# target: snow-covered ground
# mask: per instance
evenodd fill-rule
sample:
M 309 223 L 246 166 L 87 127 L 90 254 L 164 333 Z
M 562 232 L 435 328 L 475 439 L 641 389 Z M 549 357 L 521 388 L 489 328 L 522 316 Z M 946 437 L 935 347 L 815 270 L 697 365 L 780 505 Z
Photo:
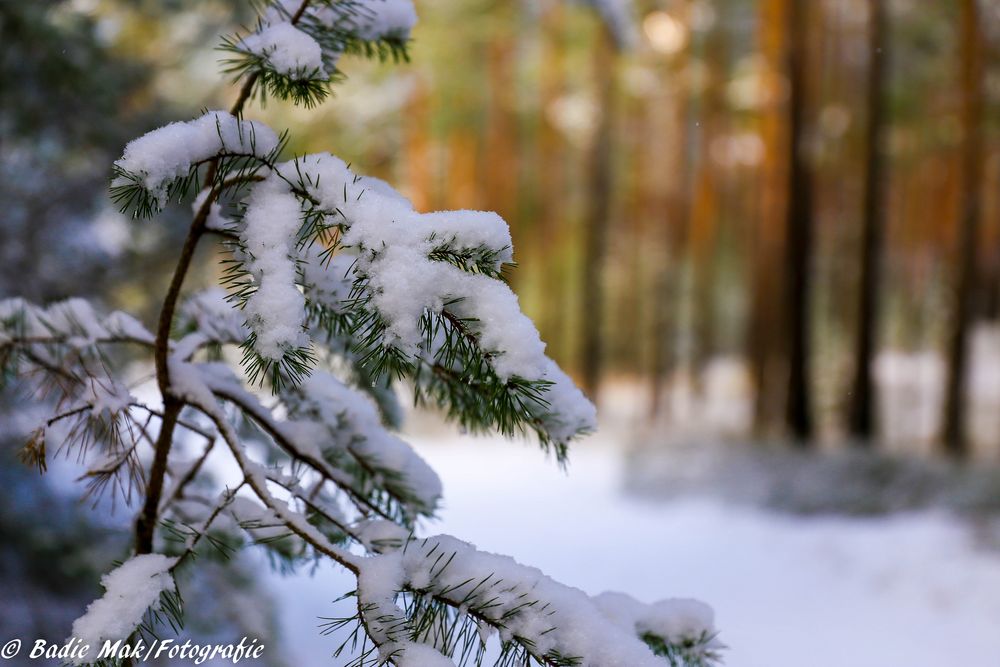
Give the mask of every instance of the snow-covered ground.
M 663 597 L 686 596 L 701 598 L 715 607 L 728 667 L 942 667 L 997 667 L 1000 656 L 1000 553 L 978 544 L 973 530 L 960 520 L 939 512 L 899 514 L 881 518 L 800 518 L 703 498 L 681 497 L 657 502 L 636 500 L 622 492 L 623 457 L 607 442 L 592 441 L 576 448 L 568 475 L 530 445 L 483 439 L 426 438 L 413 440 L 444 481 L 446 503 L 440 522 L 425 527 L 424 533 L 449 532 L 488 550 L 509 554 L 591 594 L 614 588 L 648 601 Z M 337 615 L 331 602 L 352 586 L 349 578 L 324 565 L 315 574 L 273 579 L 279 595 L 289 663 L 305 665 L 339 665 L 328 657 L 337 642 L 319 635 L 317 617 Z

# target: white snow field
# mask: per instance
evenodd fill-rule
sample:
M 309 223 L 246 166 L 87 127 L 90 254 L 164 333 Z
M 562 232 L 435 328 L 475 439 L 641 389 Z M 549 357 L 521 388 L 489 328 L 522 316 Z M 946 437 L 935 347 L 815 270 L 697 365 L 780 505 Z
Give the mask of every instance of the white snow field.
M 974 531 L 963 521 L 940 512 L 900 514 L 885 518 L 801 518 L 703 499 L 683 498 L 653 502 L 633 500 L 622 493 L 622 456 L 608 443 L 595 438 L 574 448 L 568 475 L 529 444 L 481 438 L 425 439 L 411 439 L 444 482 L 443 520 L 425 528 L 425 533 L 446 532 L 470 541 L 482 549 L 508 554 L 590 594 L 617 589 L 647 602 L 666 597 L 694 597 L 708 602 L 715 610 L 728 667 L 996 667 L 1000 662 L 1000 552 L 977 544 Z M 280 600 L 288 662 L 306 665 L 337 665 L 347 661 L 328 657 L 339 642 L 319 634 L 317 617 L 337 615 L 331 602 L 352 586 L 352 580 L 324 564 L 316 573 L 272 579 Z

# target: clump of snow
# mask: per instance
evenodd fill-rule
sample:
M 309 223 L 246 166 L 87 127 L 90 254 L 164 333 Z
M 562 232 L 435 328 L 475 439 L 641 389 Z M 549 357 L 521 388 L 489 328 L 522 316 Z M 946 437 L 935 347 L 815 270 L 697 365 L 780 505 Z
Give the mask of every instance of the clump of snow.
M 227 513 L 258 543 L 265 543 L 289 536 L 289 531 L 282 520 L 271 510 L 246 497 L 239 496 L 232 499 L 227 509 Z
M 216 406 L 215 398 L 202 376 L 202 369 L 210 365 L 189 363 L 182 357 L 172 353 L 168 359 L 168 367 L 170 383 L 170 390 L 173 395 L 194 405 L 203 406 Z
M 356 258 L 349 254 L 343 253 L 327 258 L 321 256 L 318 247 L 314 245 L 303 251 L 300 266 L 302 274 L 302 286 L 309 300 L 336 313 L 347 312 L 347 302 L 350 298 L 355 275 L 353 269 Z
M 111 378 L 104 381 L 94 379 L 90 380 L 90 394 L 87 398 L 91 405 L 91 413 L 96 417 L 107 415 L 115 416 L 126 410 L 136 399 L 132 396 L 127 387 Z
M 218 287 L 212 287 L 197 293 L 188 299 L 181 307 L 179 321 L 181 327 L 189 327 L 202 334 L 210 340 L 222 343 L 242 343 L 250 332 L 245 325 L 243 315 L 228 302 L 225 291 Z
M 79 298 L 72 298 L 67 300 L 53 304 L 45 310 L 45 319 L 48 325 L 58 332 L 73 332 L 73 337 L 78 339 L 79 346 L 83 346 L 106 336 L 108 332 L 101 324 L 98 317 L 89 302 Z
M 172 123 L 152 131 L 128 143 L 121 158 L 114 163 L 122 171 L 140 178 L 144 186 L 157 200 L 161 207 L 165 204 L 169 184 L 176 179 L 186 176 L 193 165 L 210 159 L 220 154 L 252 155 L 261 158 L 268 156 L 278 145 L 278 137 L 270 128 L 260 122 L 240 120 L 225 111 L 210 111 L 197 119 Z M 128 179 L 120 175 L 111 185 L 127 185 Z
M 316 3 L 306 8 L 305 13 L 314 23 L 329 29 L 337 29 L 348 32 L 357 38 L 368 41 L 390 38 L 404 40 L 408 39 L 418 19 L 416 11 L 412 0 L 350 0 L 350 2 L 334 3 L 325 6 Z M 279 25 L 283 22 L 287 22 L 296 14 L 301 4 L 299 0 L 278 0 L 264 15 L 264 23 L 268 25 Z
M 399 345 L 414 355 L 423 338 L 417 326 L 424 310 L 440 311 L 445 302 L 457 298 L 463 299 L 463 307 L 476 310 L 482 322 L 502 321 L 509 335 L 494 339 L 490 335 L 504 336 L 494 328 L 482 325 L 486 333 L 485 348 L 500 351 L 498 373 L 502 375 L 524 374 L 529 378 L 544 348 L 533 325 L 520 312 L 515 295 L 501 281 L 465 272 L 446 262 L 432 260 L 428 255 L 439 248 L 456 252 L 479 249 L 494 253 L 493 269 L 512 259 L 509 227 L 493 212 L 451 211 L 423 214 L 413 211 L 409 202 L 380 180 L 355 177 L 340 160 L 325 153 L 301 159 L 298 168 L 309 172 L 317 184 L 311 193 L 328 209 L 339 211 L 346 229 L 341 243 L 359 250 L 356 272 L 370 277 L 376 305 Z M 524 355 L 530 356 L 532 360 L 524 364 Z
M 432 646 L 410 640 L 400 631 L 408 626 L 405 612 L 396 605 L 396 596 L 408 583 L 409 575 L 406 571 L 404 561 L 398 551 L 391 554 L 364 559 L 357 575 L 358 602 L 363 605 L 366 631 L 377 645 L 380 657 L 387 662 L 391 658 L 396 665 L 411 667 L 454 667 L 454 663 Z
M 387 38 L 408 39 L 413 28 L 417 22 L 417 15 L 412 0 L 359 0 L 358 4 L 356 23 L 357 37 L 366 40 L 373 40 Z
M 135 317 L 121 311 L 114 311 L 106 317 L 103 323 L 103 327 L 111 337 L 132 339 L 149 343 L 154 343 L 155 337 Z
M 253 188 L 247 200 L 247 206 L 241 238 L 248 255 L 246 267 L 253 279 L 256 288 L 246 301 L 244 309 L 247 324 L 256 335 L 255 350 L 264 358 L 277 361 L 281 359 L 287 350 L 307 346 L 309 341 L 303 330 L 305 300 L 297 286 L 298 274 L 295 260 L 297 235 L 300 225 L 300 207 L 297 197 L 288 191 L 287 184 L 274 174 Z
M 565 443 L 576 435 L 590 433 L 597 428 L 597 418 L 596 407 L 587 398 L 566 373 L 552 360 L 548 360 L 541 378 L 551 382 L 543 397 L 548 405 L 528 405 L 529 410 L 542 422 L 549 437 L 556 443 Z
M 433 511 L 442 493 L 441 483 L 437 475 L 405 441 L 385 429 L 376 405 L 369 397 L 347 386 L 328 373 L 316 371 L 305 381 L 300 389 L 287 395 L 292 416 L 299 422 L 312 422 L 323 427 L 327 434 L 321 446 L 329 452 L 345 451 L 388 473 L 381 482 L 398 496 L 412 501 L 413 509 L 426 513 Z
M 152 607 L 156 608 L 161 594 L 175 586 L 170 570 L 177 560 L 158 554 L 146 554 L 133 557 L 102 577 L 101 582 L 106 591 L 104 595 L 90 604 L 85 613 L 72 624 L 72 637 L 91 647 L 89 654 L 98 651 L 104 640 L 115 641 L 127 638 L 140 623 L 144 614 Z M 72 664 L 84 664 L 85 658 L 76 658 Z
M 607 618 L 620 627 L 638 635 L 650 634 L 660 638 L 669 644 L 681 644 L 685 642 L 695 642 L 715 635 L 714 613 L 711 607 L 701 601 L 685 598 L 662 600 L 652 604 L 645 604 L 624 593 L 614 592 L 605 592 L 593 598 L 596 605 Z M 714 638 L 706 646 L 709 650 L 722 647 Z
M 388 546 L 400 547 L 409 536 L 409 531 L 396 523 L 387 520 L 375 519 L 362 521 L 355 528 L 355 534 L 364 546 L 371 552 L 378 552 L 383 550 Z
M 213 201 L 210 205 L 208 213 L 205 222 L 206 229 L 213 231 L 227 231 L 233 222 L 222 214 L 222 207 L 217 201 Z M 192 211 L 195 215 L 199 212 L 207 197 L 211 192 L 212 188 L 205 188 L 198 194 L 192 202 Z
M 321 47 L 311 36 L 286 21 L 265 26 L 259 31 L 243 38 L 240 45 L 246 52 L 259 56 L 277 73 L 300 79 L 326 79 L 328 76 L 323 67 L 323 55 Z
M 61 340 L 72 347 L 79 348 L 91 346 L 103 341 L 120 340 L 130 340 L 143 343 L 153 343 L 154 337 L 135 317 L 116 310 L 102 319 L 86 300 L 74 298 L 54 303 L 46 307 L 37 306 L 19 298 L 0 299 L 0 323 L 8 321 L 12 323 L 13 333 L 20 337 Z
M 397 667 L 454 667 L 455 663 L 435 649 L 427 645 L 414 642 L 406 642 L 399 656 L 393 660 Z

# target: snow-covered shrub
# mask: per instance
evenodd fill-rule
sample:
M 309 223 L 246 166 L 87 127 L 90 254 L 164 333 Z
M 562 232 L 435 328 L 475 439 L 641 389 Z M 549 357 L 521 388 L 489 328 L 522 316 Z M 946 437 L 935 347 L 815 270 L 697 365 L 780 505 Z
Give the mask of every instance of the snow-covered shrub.
M 94 642 L 122 639 L 180 617 L 183 605 L 176 577 L 180 569 L 197 567 L 194 556 L 256 543 L 287 564 L 327 557 L 356 575 L 356 614 L 331 623 L 333 629 L 354 627 L 352 665 L 430 666 L 481 663 L 491 636 L 497 636 L 498 665 L 664 666 L 709 664 L 718 654 L 710 608 L 686 599 L 645 604 L 618 593 L 589 597 L 507 557 L 486 553 L 449 535 L 417 535 L 417 520 L 434 514 L 442 492 L 438 477 L 408 444 L 389 429 L 399 414 L 390 387 L 397 379 L 411 383 L 418 402 L 438 406 L 467 429 L 531 433 L 562 462 L 570 440 L 595 428 L 595 409 L 552 360 L 500 271 L 513 257 L 508 226 L 495 214 L 475 211 L 417 212 L 405 198 L 383 181 L 355 174 L 338 158 L 324 152 L 282 161 L 283 135 L 241 116 L 248 100 L 266 95 L 310 106 L 326 96 L 341 55 L 403 57 L 416 16 L 410 0 L 284 0 L 267 7 L 252 34 L 231 37 L 223 44 L 242 87 L 234 107 L 161 128 L 131 142 L 114 166 L 111 196 L 134 217 L 151 218 L 171 201 L 194 197 L 194 216 L 154 332 L 123 312 L 103 316 L 79 299 L 42 307 L 15 298 L 0 302 L 0 361 L 4 378 L 42 379 L 38 391 L 55 392 L 57 410 L 36 429 L 22 455 L 44 471 L 48 449 L 75 451 L 87 464 L 93 490 L 142 488 L 133 555 L 102 580 L 107 591 L 74 626 L 73 632 Z M 217 237 L 230 251 L 224 287 L 182 297 L 182 287 L 198 243 Z M 140 401 L 123 379 L 123 363 L 136 359 L 131 350 L 153 361 L 159 401 Z M 229 346 L 241 346 L 244 374 L 224 361 Z M 202 443 L 195 459 L 180 458 L 191 443 Z

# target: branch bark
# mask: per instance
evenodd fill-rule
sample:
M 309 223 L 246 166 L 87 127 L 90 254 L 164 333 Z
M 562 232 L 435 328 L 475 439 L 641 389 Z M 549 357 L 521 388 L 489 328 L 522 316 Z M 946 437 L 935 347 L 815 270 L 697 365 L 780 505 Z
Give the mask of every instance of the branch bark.
M 200 239 L 205 234 L 208 215 L 219 193 L 218 188 L 213 188 L 204 201 L 192 221 L 160 312 L 155 343 L 155 362 L 157 383 L 164 402 L 163 416 L 155 447 L 154 459 L 150 471 L 144 506 L 136 522 L 135 532 L 136 554 L 152 553 L 153 540 L 169 453 L 172 445 L 174 432 L 183 403 L 171 394 L 168 361 L 171 328 L 183 283 L 189 270 Z M 231 109 L 231 115 L 240 116 L 259 76 L 255 73 L 246 79 Z M 210 163 L 204 181 L 206 188 L 215 181 L 219 161 L 216 157 Z M 296 22 L 309 4 L 309 0 L 304 0 L 291 22 Z

